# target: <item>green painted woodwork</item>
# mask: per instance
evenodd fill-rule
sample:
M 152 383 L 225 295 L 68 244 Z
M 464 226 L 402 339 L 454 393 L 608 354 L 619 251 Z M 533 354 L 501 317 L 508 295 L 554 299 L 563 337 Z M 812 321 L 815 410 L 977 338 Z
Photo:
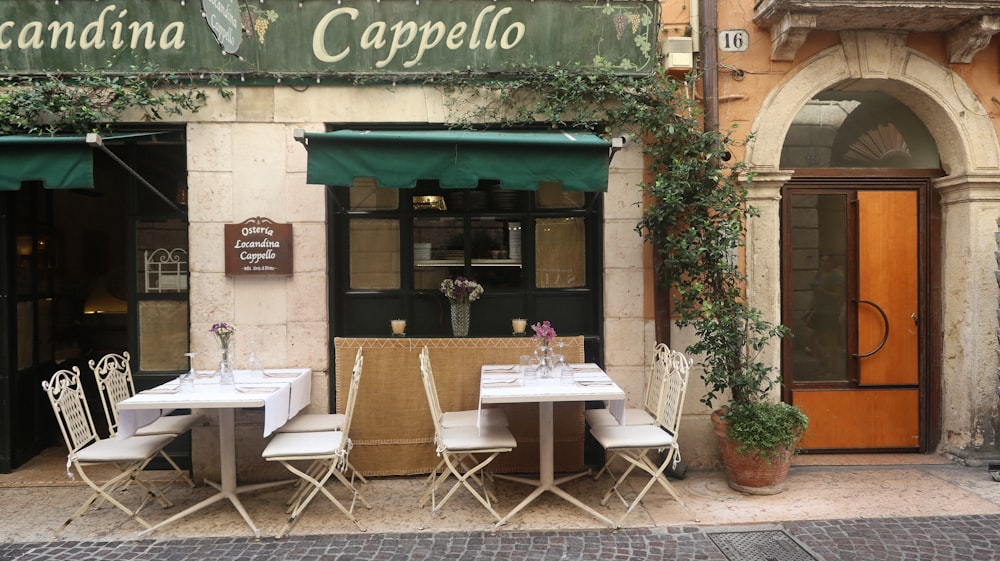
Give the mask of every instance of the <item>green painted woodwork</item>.
M 610 69 L 623 74 L 652 73 L 656 68 L 658 2 L 641 0 L 605 2 L 566 0 L 439 1 L 399 0 L 366 0 L 343 3 L 315 0 L 242 1 L 237 4 L 242 25 L 235 27 L 232 1 L 65 0 L 58 2 L 0 0 L 0 68 L 7 72 L 30 73 L 79 70 L 87 66 L 125 72 L 146 61 L 166 71 L 280 76 L 421 75 L 448 72 L 501 73 L 555 66 Z

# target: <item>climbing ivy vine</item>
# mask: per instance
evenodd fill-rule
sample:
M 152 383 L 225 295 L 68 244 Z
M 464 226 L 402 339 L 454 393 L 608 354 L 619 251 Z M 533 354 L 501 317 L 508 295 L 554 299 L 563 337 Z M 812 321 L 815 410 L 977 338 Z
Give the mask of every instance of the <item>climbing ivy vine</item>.
M 195 113 L 203 106 L 207 98 L 206 93 L 178 75 L 160 72 L 155 66 L 132 67 L 128 73 L 119 74 L 88 67 L 64 74 L 51 72 L 40 75 L 0 75 L 0 135 L 18 134 L 49 135 L 60 133 L 106 133 L 128 113 L 140 112 L 143 120 L 147 122 L 160 120 L 167 116 Z M 220 95 L 226 98 L 232 96 L 223 77 L 209 77 L 209 85 L 217 87 Z

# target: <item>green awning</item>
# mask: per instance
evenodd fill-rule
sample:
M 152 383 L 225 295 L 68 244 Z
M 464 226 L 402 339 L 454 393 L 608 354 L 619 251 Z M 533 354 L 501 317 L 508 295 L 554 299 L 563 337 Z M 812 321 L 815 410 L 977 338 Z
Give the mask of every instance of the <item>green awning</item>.
M 19 190 L 23 181 L 41 181 L 47 189 L 93 188 L 93 149 L 86 144 L 85 136 L 61 137 L 18 136 L 0 136 L 0 190 Z
M 340 130 L 326 133 L 296 132 L 308 150 L 307 183 L 350 187 L 358 178 L 374 178 L 380 187 L 414 188 L 418 180 L 438 180 L 442 188 L 475 188 L 480 180 L 497 180 L 505 190 L 537 190 L 539 182 L 560 182 L 565 190 L 594 192 L 607 191 L 610 143 L 589 132 L 538 131 L 512 132 L 450 130 L 428 131 L 374 131 Z
M 95 135 L 49 136 L 14 135 L 0 136 L 0 190 L 19 190 L 23 181 L 41 181 L 45 188 L 56 189 L 93 188 L 93 157 L 94 145 L 87 142 L 96 138 L 98 143 L 141 137 L 147 137 L 161 133 L 146 133 L 121 134 L 102 137 Z

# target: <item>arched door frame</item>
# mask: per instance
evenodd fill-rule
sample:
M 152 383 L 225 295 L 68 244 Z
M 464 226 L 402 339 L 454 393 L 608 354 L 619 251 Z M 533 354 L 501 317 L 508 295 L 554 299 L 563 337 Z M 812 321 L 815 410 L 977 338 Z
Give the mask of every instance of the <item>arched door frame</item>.
M 941 448 L 963 456 L 984 443 L 995 446 L 998 438 L 992 423 L 998 409 L 995 388 L 995 343 L 997 288 L 990 265 L 996 245 L 993 234 L 1000 211 L 1000 145 L 989 115 L 976 96 L 961 78 L 927 55 L 906 46 L 906 35 L 892 32 L 842 31 L 840 44 L 811 56 L 787 75 L 786 79 L 768 95 L 753 125 L 754 136 L 748 144 L 745 159 L 755 176 L 750 198 L 761 214 L 748 223 L 747 242 L 748 291 L 751 302 L 773 321 L 781 321 L 780 296 L 772 287 L 780 285 L 780 190 L 794 172 L 779 169 L 782 144 L 794 117 L 811 98 L 830 87 L 849 83 L 851 88 L 882 91 L 905 103 L 928 128 L 938 147 L 945 176 L 933 182 L 941 198 L 941 303 L 939 313 L 943 334 L 940 344 L 939 385 Z M 769 360 L 778 365 L 780 348 L 773 347 Z

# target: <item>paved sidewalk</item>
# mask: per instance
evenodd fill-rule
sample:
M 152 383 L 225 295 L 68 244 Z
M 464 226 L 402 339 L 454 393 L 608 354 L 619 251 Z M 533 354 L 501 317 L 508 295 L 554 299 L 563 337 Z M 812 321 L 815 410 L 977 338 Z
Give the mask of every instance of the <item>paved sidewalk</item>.
M 105 505 L 71 524 L 59 539 L 51 539 L 52 532 L 89 493 L 79 482 L 66 480 L 64 465 L 45 475 L 38 469 L 0 476 L 0 552 L 1 561 L 120 559 L 193 560 L 319 560 L 360 559 L 382 561 L 438 559 L 593 560 L 658 559 L 739 561 L 1000 560 L 1000 483 L 994 482 L 985 467 L 961 466 L 935 456 L 884 456 L 800 457 L 791 472 L 786 492 L 771 496 L 747 496 L 728 489 L 722 472 L 690 470 L 685 480 L 673 482 L 687 506 L 683 508 L 660 489 L 653 490 L 641 507 L 623 518 L 622 529 L 615 531 L 554 496 L 546 495 L 497 532 L 491 532 L 491 518 L 479 504 L 459 494 L 435 516 L 415 504 L 423 487 L 422 477 L 374 479 L 362 489 L 373 508 L 355 510 L 368 532 L 361 533 L 325 500 L 316 500 L 287 539 L 271 538 L 282 525 L 286 488 L 246 495 L 244 503 L 265 535 L 257 541 L 232 507 L 223 502 L 143 538 L 136 537 L 140 526 Z M 595 508 L 606 482 L 582 478 L 571 484 L 570 491 Z M 168 493 L 181 508 L 212 492 L 207 486 L 191 489 L 173 487 Z M 498 483 L 502 511 L 516 503 L 527 489 L 512 483 Z M 155 523 L 176 512 L 148 506 L 141 514 Z M 615 520 L 625 515 L 623 504 L 612 500 L 602 511 Z
M 629 560 L 780 561 L 862 561 L 866 560 L 907 561 L 988 561 L 1000 559 L 1000 514 L 953 517 L 899 518 L 790 522 L 777 525 L 742 527 L 704 527 L 678 526 L 635 529 L 481 533 L 473 532 L 354 534 L 294 536 L 282 540 L 238 538 L 202 538 L 113 542 L 82 542 L 16 543 L 0 544 L 0 560 L 25 561 L 64 559 L 78 561 L 120 559 L 170 561 L 232 560 L 305 561 L 372 560 L 383 561 L 462 560 Z M 737 536 L 738 547 L 719 538 Z

